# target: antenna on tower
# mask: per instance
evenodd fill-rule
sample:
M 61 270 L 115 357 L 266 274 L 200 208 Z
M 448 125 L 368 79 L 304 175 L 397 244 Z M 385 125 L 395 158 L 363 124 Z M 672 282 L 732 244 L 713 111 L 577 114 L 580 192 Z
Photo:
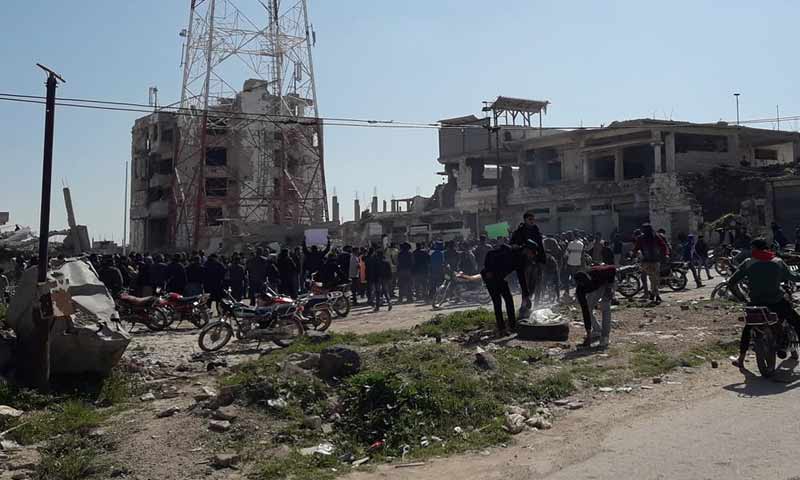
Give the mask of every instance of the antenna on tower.
M 190 2 L 189 24 L 179 33 L 184 39 L 181 108 L 192 114 L 179 116 L 181 142 L 176 159 L 176 197 L 183 200 L 176 205 L 176 243 L 195 245 L 202 239 L 217 237 L 222 226 L 211 218 L 235 219 L 238 224 L 257 223 L 296 225 L 330 221 L 323 158 L 322 131 L 311 52 L 313 32 L 310 27 L 306 0 L 206 0 Z M 219 180 L 222 173 L 228 174 L 224 186 Z M 253 6 L 259 13 L 249 17 Z M 207 198 L 210 191 L 215 198 Z

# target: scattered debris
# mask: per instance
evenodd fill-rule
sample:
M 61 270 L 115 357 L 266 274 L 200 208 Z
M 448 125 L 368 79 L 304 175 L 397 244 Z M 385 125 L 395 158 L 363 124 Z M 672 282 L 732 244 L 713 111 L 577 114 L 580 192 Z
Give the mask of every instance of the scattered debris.
M 517 434 L 521 432 L 525 429 L 525 423 L 526 419 L 523 415 L 515 413 L 506 414 L 504 427 L 509 433 L 513 434 Z
M 223 433 L 228 431 L 231 427 L 231 423 L 229 421 L 219 420 L 209 420 L 209 430 L 219 433 Z
M 359 353 L 352 347 L 341 345 L 338 345 L 326 348 L 320 353 L 319 375 L 324 379 L 343 378 L 359 372 L 361 368 L 361 359 Z
M 21 417 L 24 413 L 24 411 L 16 409 L 10 406 L 0 405 L 0 419 L 5 419 L 16 418 Z
M 172 406 L 168 408 L 159 412 L 156 416 L 158 418 L 163 418 L 170 417 L 179 412 L 180 408 L 177 406 Z
M 300 454 L 305 456 L 309 456 L 317 453 L 323 455 L 328 456 L 332 454 L 334 450 L 334 447 L 331 443 L 325 442 L 316 446 L 300 449 Z
M 426 465 L 426 463 L 424 462 L 414 462 L 416 463 L 399 464 L 394 466 L 394 468 L 406 468 L 422 466 Z
M 313 430 L 319 430 L 322 426 L 322 417 L 315 415 L 311 416 L 305 416 L 302 423 L 303 427 Z
M 228 453 L 221 453 L 213 456 L 210 460 L 211 465 L 216 468 L 228 468 L 232 467 L 237 464 L 240 460 L 240 456 L 238 454 Z
M 140 397 L 140 401 L 145 402 L 153 401 L 157 398 L 155 396 L 152 392 L 148 392 Z
M 211 418 L 215 420 L 226 421 L 233 422 L 238 416 L 238 411 L 233 407 L 220 407 L 212 412 Z
M 655 384 L 661 384 L 663 381 L 664 380 L 660 377 L 655 377 L 652 379 L 652 383 Z
M 610 387 L 600 387 L 599 386 L 598 391 L 605 393 L 609 393 L 614 391 L 614 389 Z
M 712 360 L 711 363 L 711 367 L 715 369 L 719 367 L 719 365 L 718 361 L 714 360 Z
M 287 408 L 288 404 L 285 399 L 278 397 L 280 398 L 266 400 L 268 401 L 267 402 L 268 406 L 274 408 L 278 409 L 282 409 Z
M 353 461 L 351 465 L 354 467 L 357 467 L 369 461 L 370 459 L 370 457 L 365 457 L 358 460 Z
M 498 363 L 495 357 L 490 353 L 484 351 L 478 347 L 479 351 L 475 355 L 475 365 L 485 370 L 496 370 L 498 367 Z

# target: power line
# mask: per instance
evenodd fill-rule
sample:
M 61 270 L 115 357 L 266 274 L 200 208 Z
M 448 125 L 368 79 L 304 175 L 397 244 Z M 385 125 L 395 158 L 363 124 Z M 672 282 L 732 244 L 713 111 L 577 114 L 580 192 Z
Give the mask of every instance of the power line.
M 213 116 L 244 120 L 268 120 L 280 124 L 314 125 L 317 121 L 322 120 L 325 126 L 408 129 L 449 129 L 486 128 L 481 125 L 450 125 L 439 122 L 406 122 L 402 121 L 330 117 L 297 117 L 289 115 L 240 112 L 228 112 L 210 108 L 207 112 Z M 191 109 L 170 106 L 156 107 L 138 103 L 76 98 L 58 98 L 56 105 L 65 107 L 124 112 L 145 113 L 149 114 L 163 112 L 181 116 L 195 116 L 203 113 L 202 109 Z M 597 130 L 606 128 L 631 129 L 641 129 L 647 125 L 562 126 L 552 126 L 540 127 L 544 130 Z M 0 92 L 0 100 L 21 103 L 44 104 L 44 97 L 32 95 L 13 94 Z M 743 125 L 750 125 L 800 120 L 800 114 L 776 117 L 744 120 L 738 122 Z M 727 122 L 721 123 L 677 123 L 668 125 L 672 127 L 680 127 L 695 128 L 699 126 L 706 128 L 731 128 Z

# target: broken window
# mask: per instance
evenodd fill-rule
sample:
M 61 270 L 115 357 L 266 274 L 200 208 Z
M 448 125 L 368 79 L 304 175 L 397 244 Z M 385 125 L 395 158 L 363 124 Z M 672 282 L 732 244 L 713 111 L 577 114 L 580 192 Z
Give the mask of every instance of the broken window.
M 754 151 L 755 158 L 761 160 L 771 160 L 778 161 L 778 154 L 777 150 L 769 149 L 758 149 L 757 147 Z
M 168 223 L 166 218 L 159 218 L 157 219 L 149 219 L 147 222 L 146 241 L 147 249 L 152 250 L 157 250 L 165 247 L 168 245 L 169 237 L 169 232 Z
M 166 158 L 158 161 L 155 166 L 155 174 L 170 175 L 173 171 L 173 158 Z
M 633 179 L 653 176 L 654 171 L 654 163 L 655 159 L 653 147 L 647 144 L 630 147 L 623 149 L 623 179 Z
M 223 197 L 227 195 L 227 178 L 223 177 L 224 178 L 206 178 L 206 196 L 213 197 Z
M 174 137 L 174 130 L 172 129 L 164 129 L 162 132 L 162 141 L 166 144 L 172 144 Z
M 675 149 L 676 153 L 687 153 L 692 151 L 699 152 L 710 152 L 723 153 L 728 152 L 728 140 L 726 136 L 714 135 L 686 134 L 675 134 Z
M 546 170 L 546 180 L 549 182 L 560 182 L 562 178 L 561 161 L 557 160 L 552 160 L 547 163 Z
M 505 131 L 504 134 L 504 141 L 511 141 L 512 139 L 512 133 L 509 131 Z
M 206 149 L 206 166 L 223 166 L 227 165 L 227 149 L 223 147 L 212 147 Z
M 152 187 L 148 189 L 147 199 L 148 203 L 160 201 L 167 200 L 172 190 L 168 187 L 156 187 Z
M 221 207 L 208 207 L 206 210 L 206 224 L 209 226 L 215 226 L 222 225 L 221 219 L 223 216 L 223 211 Z
M 602 157 L 591 159 L 591 176 L 592 180 L 615 180 L 615 155 L 608 155 Z

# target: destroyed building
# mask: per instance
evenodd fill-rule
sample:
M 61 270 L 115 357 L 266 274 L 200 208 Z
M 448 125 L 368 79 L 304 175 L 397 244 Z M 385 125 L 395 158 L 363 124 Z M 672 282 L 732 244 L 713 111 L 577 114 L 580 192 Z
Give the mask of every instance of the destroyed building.
M 216 250 L 224 243 L 245 242 L 269 229 L 291 230 L 299 225 L 325 222 L 327 215 L 324 180 L 320 159 L 322 136 L 322 120 L 305 116 L 311 101 L 297 97 L 276 97 L 270 94 L 265 80 L 250 80 L 245 82 L 242 90 L 234 98 L 222 99 L 209 107 L 204 130 L 188 128 L 204 122 L 188 122 L 187 117 L 201 115 L 197 112 L 160 110 L 136 120 L 132 130 L 130 214 L 130 246 L 133 251 L 172 251 L 192 249 Z M 291 117 L 303 119 L 288 121 L 288 116 L 272 115 L 268 112 L 290 110 Z
M 673 237 L 682 232 L 697 232 L 727 213 L 744 214 L 750 227 L 764 232 L 773 220 L 792 228 L 800 222 L 800 180 L 791 169 L 800 158 L 800 133 L 715 123 L 710 124 L 644 119 L 614 122 L 602 128 L 561 130 L 532 127 L 529 115 L 544 112 L 548 103 L 500 97 L 485 109 L 494 115 L 494 122 L 471 115 L 440 121 L 438 162 L 442 165 L 444 181 L 430 198 L 417 200 L 413 211 L 377 213 L 357 222 L 343 225 L 346 241 L 372 237 L 376 231 L 390 236 L 394 241 L 469 238 L 483 233 L 485 226 L 499 221 L 520 222 L 524 211 L 533 211 L 543 233 L 554 233 L 577 229 L 587 232 L 601 232 L 607 239 L 615 230 L 627 237 L 645 221 L 665 230 Z

